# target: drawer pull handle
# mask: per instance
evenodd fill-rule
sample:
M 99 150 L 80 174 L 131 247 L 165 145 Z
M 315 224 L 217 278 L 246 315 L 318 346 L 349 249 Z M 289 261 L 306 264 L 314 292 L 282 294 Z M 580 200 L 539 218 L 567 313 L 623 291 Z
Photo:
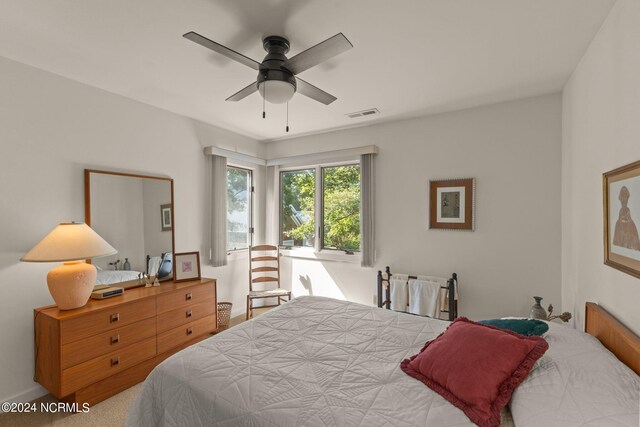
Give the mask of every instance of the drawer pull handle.
M 186 333 L 187 335 L 191 335 L 193 332 L 192 328 L 187 328 Z
M 115 357 L 117 358 L 112 358 L 111 361 L 111 366 L 113 367 L 119 365 L 119 357 Z
M 187 312 L 186 310 L 186 318 L 188 318 L 192 317 L 192 310 L 188 310 Z
M 119 313 L 116 313 L 111 315 L 110 320 L 111 323 L 114 323 L 119 321 Z
M 111 339 L 111 345 L 118 344 L 120 342 L 120 338 L 119 333 L 118 335 L 112 336 Z
M 188 301 L 192 300 L 192 293 L 189 293 L 185 294 L 185 299 Z

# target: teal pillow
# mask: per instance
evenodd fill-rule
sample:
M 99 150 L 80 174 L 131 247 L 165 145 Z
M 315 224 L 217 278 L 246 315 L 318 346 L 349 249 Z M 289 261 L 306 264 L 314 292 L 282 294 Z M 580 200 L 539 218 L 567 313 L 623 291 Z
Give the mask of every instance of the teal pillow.
M 482 320 L 477 323 L 479 323 L 496 327 L 500 329 L 512 331 L 525 336 L 540 336 L 547 332 L 549 328 L 548 324 L 540 320 L 530 319 L 491 319 L 487 320 Z

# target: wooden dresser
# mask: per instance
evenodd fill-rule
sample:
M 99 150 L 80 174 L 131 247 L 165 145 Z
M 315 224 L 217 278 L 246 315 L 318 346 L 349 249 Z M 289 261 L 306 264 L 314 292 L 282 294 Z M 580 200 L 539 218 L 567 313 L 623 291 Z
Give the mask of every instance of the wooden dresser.
M 56 397 L 67 402 L 95 404 L 143 380 L 157 364 L 178 351 L 209 336 L 217 329 L 216 279 L 202 279 L 178 283 L 166 282 L 157 287 L 126 289 L 124 295 L 103 300 L 90 300 L 86 306 L 78 309 L 63 311 L 54 306 L 43 307 L 34 310 L 35 339 L 35 379 Z

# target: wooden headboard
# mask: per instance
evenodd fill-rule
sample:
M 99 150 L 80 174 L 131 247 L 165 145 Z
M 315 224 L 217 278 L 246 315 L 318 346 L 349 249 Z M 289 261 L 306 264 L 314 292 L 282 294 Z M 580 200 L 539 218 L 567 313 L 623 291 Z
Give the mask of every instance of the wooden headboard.
M 640 375 L 640 337 L 634 333 L 620 322 L 603 308 L 595 303 L 586 302 L 585 331 L 596 338 L 621 361 L 632 369 L 636 374 Z

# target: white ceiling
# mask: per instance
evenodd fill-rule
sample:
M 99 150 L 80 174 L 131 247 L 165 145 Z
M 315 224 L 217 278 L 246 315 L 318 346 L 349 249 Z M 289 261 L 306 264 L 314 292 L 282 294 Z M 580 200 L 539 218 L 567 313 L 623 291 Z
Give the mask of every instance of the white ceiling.
M 264 141 L 346 127 L 435 113 L 557 91 L 563 87 L 615 0 L 177 0 L 1 0 L 0 5 L 0 55 L 22 62 L 90 85 Z M 344 32 L 355 48 L 300 74 L 303 79 L 338 97 L 329 107 L 298 94 L 289 102 L 291 133 L 285 134 L 285 105 L 267 105 L 267 119 L 261 119 L 262 101 L 257 92 L 239 103 L 225 102 L 226 98 L 256 79 L 256 72 L 181 37 L 190 29 L 261 62 L 264 55 L 261 38 L 273 34 L 286 36 L 291 42 L 290 57 L 339 32 Z M 382 115 L 349 120 L 344 114 L 377 106 Z

